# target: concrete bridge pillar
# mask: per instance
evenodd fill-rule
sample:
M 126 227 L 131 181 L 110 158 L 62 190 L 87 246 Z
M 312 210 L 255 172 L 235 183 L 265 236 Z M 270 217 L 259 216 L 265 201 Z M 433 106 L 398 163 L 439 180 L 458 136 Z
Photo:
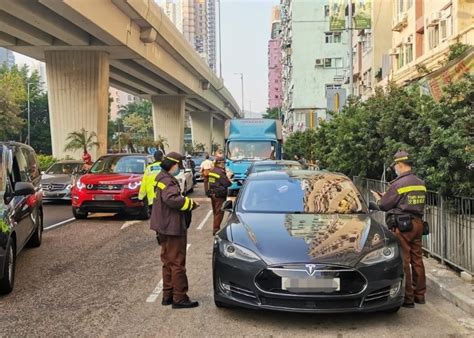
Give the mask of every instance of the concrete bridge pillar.
M 165 148 L 166 152 L 175 151 L 184 154 L 184 126 L 185 104 L 185 96 L 181 95 L 160 95 L 152 97 L 153 126 L 154 130 L 154 137 L 156 141 L 161 137 L 165 138 L 169 146 Z
M 68 134 L 75 131 L 80 131 L 82 127 L 89 132 L 96 132 L 100 147 L 90 152 L 94 161 L 98 156 L 107 153 L 108 98 L 109 82 L 109 57 L 107 53 L 96 51 L 46 51 L 45 56 L 48 84 L 48 97 L 51 126 L 52 149 L 54 158 L 63 158 L 67 155 L 80 159 L 82 155 L 82 150 L 74 152 L 65 152 L 64 148 Z
M 205 147 L 205 151 L 210 152 L 212 144 L 212 130 L 213 120 L 211 112 L 193 112 L 189 115 L 191 116 L 191 120 L 192 136 L 193 144 L 202 143 Z
M 224 132 L 225 125 L 225 121 L 214 117 L 213 120 L 213 127 L 212 132 L 214 143 L 215 143 L 219 144 L 220 148 L 220 149 L 224 149 L 224 145 L 225 145 L 224 141 L 224 137 L 225 131 Z

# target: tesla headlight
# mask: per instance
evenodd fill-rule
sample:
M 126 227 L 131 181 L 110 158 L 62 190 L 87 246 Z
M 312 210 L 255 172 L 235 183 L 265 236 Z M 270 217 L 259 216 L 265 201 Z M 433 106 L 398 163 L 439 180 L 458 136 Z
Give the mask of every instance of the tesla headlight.
M 76 187 L 80 190 L 85 188 L 87 186 L 83 183 L 82 183 L 80 178 L 79 178 L 76 183 Z
M 141 184 L 141 182 L 139 181 L 135 182 L 130 182 L 128 185 L 128 189 L 133 190 L 137 189 Z
M 262 260 L 255 253 L 250 250 L 238 245 L 225 240 L 220 239 L 218 238 L 217 240 L 221 254 L 228 258 L 233 259 L 242 260 L 248 262 L 256 262 Z
M 391 260 L 398 256 L 398 245 L 396 244 L 391 244 L 378 249 L 373 251 L 367 254 L 360 262 L 366 265 L 371 265 Z

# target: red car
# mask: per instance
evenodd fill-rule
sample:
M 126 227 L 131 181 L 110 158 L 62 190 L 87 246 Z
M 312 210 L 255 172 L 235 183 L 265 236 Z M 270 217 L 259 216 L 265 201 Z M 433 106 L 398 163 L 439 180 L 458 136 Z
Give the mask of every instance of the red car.
M 141 219 L 148 219 L 150 216 L 150 209 L 146 200 L 142 201 L 138 201 L 138 195 L 141 182 L 144 171 L 147 165 L 153 162 L 153 156 L 141 154 L 111 154 L 100 157 L 93 165 L 89 172 L 79 178 L 75 183 L 71 191 L 72 201 L 72 210 L 73 214 L 76 219 L 85 219 L 90 212 L 118 213 L 123 214 L 132 214 L 137 216 Z

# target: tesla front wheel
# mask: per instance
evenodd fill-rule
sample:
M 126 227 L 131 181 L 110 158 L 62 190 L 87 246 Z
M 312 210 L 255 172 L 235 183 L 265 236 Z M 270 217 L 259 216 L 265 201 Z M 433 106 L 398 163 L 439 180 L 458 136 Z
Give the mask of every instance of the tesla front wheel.
M 77 219 L 86 219 L 88 215 L 88 212 L 85 212 L 81 211 L 77 208 L 73 207 L 72 210 L 73 216 Z

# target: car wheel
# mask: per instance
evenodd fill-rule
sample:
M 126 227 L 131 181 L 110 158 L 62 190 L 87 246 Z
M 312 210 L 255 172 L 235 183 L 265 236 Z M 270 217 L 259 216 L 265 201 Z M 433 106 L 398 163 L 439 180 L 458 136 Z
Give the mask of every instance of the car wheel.
M 36 216 L 36 220 L 35 222 L 37 225 L 35 229 L 34 233 L 28 242 L 28 246 L 33 247 L 38 247 L 41 245 L 42 241 L 43 225 L 43 220 L 42 213 L 39 209 Z
M 383 311 L 387 313 L 393 313 L 391 314 L 396 313 L 399 311 L 400 307 L 401 306 L 399 306 Z
M 83 212 L 81 211 L 77 208 L 73 207 L 72 210 L 73 216 L 77 219 L 86 219 L 88 216 L 88 212 Z
M 16 259 L 16 253 L 15 246 L 12 238 L 9 244 L 6 249 L 5 262 L 4 266 L 3 277 L 0 281 L 0 294 L 6 294 L 10 293 L 13 289 L 15 277 Z
M 144 199 L 143 201 L 144 205 L 140 210 L 138 217 L 141 220 L 148 220 L 151 216 L 151 208 L 149 207 L 147 199 Z

